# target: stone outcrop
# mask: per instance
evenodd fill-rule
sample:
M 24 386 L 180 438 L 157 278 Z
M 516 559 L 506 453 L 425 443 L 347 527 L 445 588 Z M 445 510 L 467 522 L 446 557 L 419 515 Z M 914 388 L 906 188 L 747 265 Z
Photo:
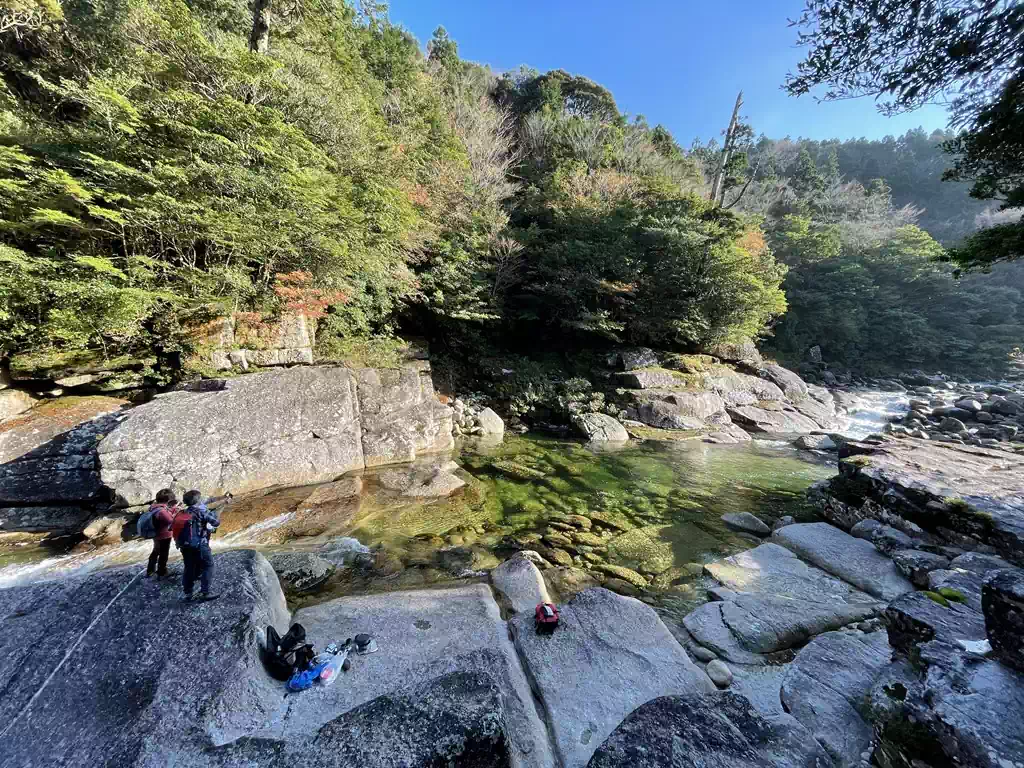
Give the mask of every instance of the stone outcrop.
M 839 476 L 816 490 L 824 517 L 847 529 L 860 520 L 873 518 L 889 524 L 910 524 L 945 543 L 970 549 L 983 545 L 995 547 L 1006 559 L 1024 565 L 1024 456 L 1001 450 L 908 438 L 887 440 L 877 443 L 849 443 L 842 448 Z
M 501 691 L 502 708 L 473 706 L 466 714 L 492 712 L 493 725 L 506 732 L 510 765 L 519 768 L 549 768 L 554 765 L 547 739 L 506 627 L 487 585 L 479 584 L 450 589 L 406 592 L 343 598 L 301 610 L 293 618 L 305 627 L 308 638 L 318 649 L 365 631 L 373 634 L 382 651 L 353 659 L 353 670 L 335 685 L 316 691 L 314 696 L 297 696 L 268 713 L 269 717 L 251 734 L 255 739 L 278 738 L 284 730 L 291 741 L 312 742 L 334 720 L 339 726 L 345 722 L 336 718 L 373 702 L 381 696 L 396 697 L 450 674 L 485 676 Z M 447 715 L 436 720 L 425 711 L 425 723 L 439 727 L 438 736 L 446 730 Z M 445 697 L 453 707 L 457 698 L 454 691 Z M 410 762 L 410 766 L 439 764 Z M 487 686 L 476 682 L 471 690 Z M 466 725 L 480 720 L 471 716 Z
M 80 531 L 88 519 L 94 515 L 97 504 L 105 501 L 105 490 L 101 481 L 95 453 L 96 442 L 117 425 L 117 412 L 125 406 L 125 401 L 108 397 L 87 397 L 46 403 L 19 418 L 0 425 L 0 531 L 23 531 L 69 533 Z
M 264 557 L 249 551 L 217 556 L 217 580 L 226 590 L 220 600 L 200 605 L 182 604 L 179 591 L 142 579 L 139 567 L 108 570 L 85 577 L 0 590 L 0 615 L 7 617 L 0 638 L 0 677 L 5 691 L 0 700 L 0 737 L 4 768 L 19 768 L 74 765 L 167 766 L 169 755 L 177 755 L 186 764 L 196 764 L 204 748 L 248 734 L 266 711 L 281 702 L 281 687 L 262 670 L 258 646 L 268 624 L 286 629 L 288 614 L 277 578 Z
M 482 672 L 454 672 L 405 690 L 382 695 L 339 716 L 324 725 L 307 740 L 245 738 L 211 751 L 207 757 L 211 766 L 259 765 L 268 768 L 335 768 L 380 768 L 384 766 L 407 766 L 414 768 L 455 765 L 471 768 L 512 768 L 517 765 L 512 754 L 505 726 L 502 694 L 492 677 Z
M 868 595 L 821 570 L 805 563 L 787 549 L 774 543 L 766 543 L 756 548 L 706 565 L 704 571 L 727 589 L 717 592 L 719 600 L 700 606 L 684 619 L 684 626 L 700 645 L 733 662 L 751 665 L 763 665 L 779 659 L 782 653 L 803 644 L 816 635 L 876 616 L 883 607 Z
M 629 435 L 624 426 L 617 420 L 609 415 L 598 413 L 588 413 L 578 415 L 573 418 L 573 425 L 579 434 L 592 442 L 624 442 L 629 440 Z
M 235 317 L 219 318 L 203 325 L 197 332 L 206 360 L 214 369 L 225 371 L 234 368 L 244 370 L 254 367 L 265 367 L 312 364 L 314 360 L 313 347 L 315 343 L 316 321 L 301 313 L 284 315 L 263 327 L 257 332 L 237 322 Z
M 285 551 L 273 554 L 269 557 L 269 561 L 282 583 L 295 592 L 305 592 L 314 590 L 320 586 L 332 575 L 336 568 L 333 563 L 313 553 L 305 552 L 289 552 Z
M 870 543 L 852 536 L 826 523 L 792 524 L 772 533 L 772 541 L 785 547 L 810 563 L 881 600 L 889 601 L 913 590 L 913 586 L 899 571 L 893 562 Z
M 826 749 L 836 768 L 857 768 L 862 764 L 861 754 L 871 749 L 872 726 L 864 717 L 867 695 L 879 673 L 890 661 L 891 653 L 885 633 L 880 631 L 867 634 L 857 631 L 824 633 L 810 642 L 786 669 L 780 691 L 783 707 L 809 730 L 814 739 Z
M 987 633 L 993 648 L 1005 663 L 1024 673 L 1024 571 L 1017 569 L 1008 569 L 995 572 L 986 580 L 982 592 L 982 604 Z
M 26 392 L 14 389 L 5 389 L 0 391 L 0 422 L 1 422 L 19 415 L 32 408 L 36 401 L 35 398 Z
M 830 764 L 827 755 L 802 727 L 788 716 L 769 718 L 758 713 L 747 699 L 729 692 L 660 697 L 639 707 L 626 718 L 600 746 L 588 764 L 588 768 L 673 768 L 677 766 L 719 766 L 733 768 L 823 768 Z
M 202 382 L 196 389 L 171 392 L 132 410 L 98 446 L 102 482 L 115 491 L 118 503 L 129 506 L 147 503 L 161 487 L 198 488 L 212 494 L 245 492 L 276 485 L 302 485 L 326 482 L 355 469 L 412 461 L 418 454 L 448 450 L 453 447 L 451 410 L 436 400 L 429 376 L 414 369 L 352 371 L 332 366 L 268 372 L 219 381 Z
M 597 748 L 634 709 L 658 696 L 714 692 L 714 686 L 706 674 L 692 663 L 652 609 L 637 601 L 599 588 L 583 591 L 561 608 L 560 627 L 550 636 L 535 633 L 532 615 L 514 615 L 509 624 L 517 650 L 524 661 L 546 717 L 561 764 L 569 768 L 583 767 Z

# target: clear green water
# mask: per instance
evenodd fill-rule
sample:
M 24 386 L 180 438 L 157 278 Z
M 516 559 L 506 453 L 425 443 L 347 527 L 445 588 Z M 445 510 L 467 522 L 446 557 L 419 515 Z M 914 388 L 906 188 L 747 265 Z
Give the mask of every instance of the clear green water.
M 361 484 L 315 488 L 283 489 L 249 500 L 238 501 L 224 511 L 220 548 L 246 547 L 318 550 L 340 536 L 350 536 L 375 549 L 375 567 L 359 574 L 352 568 L 331 580 L 324 594 L 424 586 L 454 578 L 460 570 L 479 571 L 492 567 L 517 548 L 529 547 L 551 556 L 550 549 L 562 548 L 563 565 L 589 570 L 605 563 L 628 568 L 647 578 L 651 592 L 670 602 L 696 600 L 701 564 L 753 546 L 756 540 L 728 529 L 719 518 L 727 512 L 752 512 L 769 525 L 781 515 L 810 516 L 803 493 L 811 483 L 834 474 L 834 469 L 786 446 L 756 442 L 729 447 L 695 442 L 645 442 L 614 451 L 597 452 L 579 443 L 562 440 L 515 436 L 493 450 L 464 450 L 458 460 L 468 485 L 450 498 L 437 500 L 406 499 L 384 489 L 372 472 L 364 476 Z M 588 517 L 596 546 L 552 547 L 539 537 L 563 534 L 568 514 Z M 0 549 L 0 578 L 54 555 L 52 551 L 36 546 Z M 68 558 L 63 567 L 72 567 L 77 559 L 115 563 L 137 561 L 145 555 L 144 543 L 134 542 L 107 552 L 80 552 Z M 465 563 L 453 565 L 438 551 L 460 546 Z M 321 500 L 313 513 L 307 512 L 315 498 Z

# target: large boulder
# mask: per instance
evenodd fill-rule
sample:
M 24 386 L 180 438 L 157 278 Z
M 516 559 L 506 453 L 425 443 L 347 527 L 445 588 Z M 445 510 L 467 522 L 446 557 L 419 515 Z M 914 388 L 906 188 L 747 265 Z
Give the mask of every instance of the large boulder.
M 706 349 L 707 354 L 718 358 L 726 362 L 737 363 L 743 363 L 754 366 L 760 366 L 763 362 L 762 357 L 751 339 L 742 339 L 737 342 L 724 342 L 711 346 Z
M 635 404 L 634 411 L 638 420 L 650 426 L 660 429 L 702 429 L 706 424 L 729 424 L 729 418 L 725 411 L 725 402 L 721 396 L 714 392 L 705 390 L 689 391 L 677 390 L 651 390 L 632 393 Z
M 813 432 L 821 427 L 817 422 L 801 413 L 791 406 L 774 403 L 765 403 L 760 406 L 752 405 L 731 406 L 726 410 L 734 422 L 750 432 L 776 434 L 799 434 Z
M 631 370 L 617 375 L 623 387 L 642 390 L 659 389 L 671 389 L 675 387 L 683 387 L 687 384 L 685 377 L 677 372 L 660 368 L 649 368 L 645 369 Z
M 656 366 L 659 364 L 658 358 L 655 352 L 649 348 L 639 347 L 641 348 L 625 349 L 620 351 L 617 355 L 617 363 L 624 370 L 629 371 Z
M 972 549 L 981 544 L 995 547 L 1003 557 L 1018 564 L 1024 564 L 1024 455 L 986 448 L 908 438 L 877 443 L 847 442 L 840 451 L 839 476 L 830 481 L 821 500 L 827 506 L 836 500 L 852 515 L 845 515 L 849 526 L 856 522 L 851 517 L 896 518 L 914 524 L 943 542 Z
M 276 553 L 270 556 L 269 561 L 281 580 L 291 589 L 297 592 L 305 592 L 314 590 L 323 584 L 334 573 L 336 566 L 328 560 L 314 553 L 308 552 L 291 552 L 285 551 Z
M 552 602 L 541 573 L 529 555 L 521 551 L 490 572 L 491 582 L 497 592 L 503 597 L 508 609 L 513 613 L 532 613 L 538 604 Z
M 996 572 L 987 579 L 982 590 L 982 603 L 987 634 L 993 648 L 1005 662 L 1024 673 L 1024 569 L 1009 569 Z
M 0 422 L 12 418 L 25 412 L 32 408 L 36 401 L 34 397 L 23 391 L 12 389 L 0 390 Z
M 159 489 L 167 486 L 181 491 L 197 487 L 210 494 L 241 493 L 278 485 L 304 485 L 330 481 L 351 470 L 412 461 L 421 453 L 444 451 L 453 447 L 451 410 L 436 401 L 429 377 L 414 369 L 352 371 L 332 366 L 275 371 L 204 383 L 192 390 L 174 391 L 132 410 L 98 446 L 102 482 L 114 490 L 119 504 L 130 506 L 148 503 Z
M 282 688 L 263 671 L 259 647 L 268 623 L 284 632 L 289 618 L 278 580 L 265 557 L 253 552 L 238 551 L 216 556 L 216 586 L 223 594 L 219 600 L 199 605 L 183 603 L 172 582 L 163 586 L 145 579 L 139 567 L 107 570 L 93 575 L 0 590 L 0 615 L 7 617 L 0 638 L 0 675 L 5 691 L 0 700 L 4 768 L 41 768 L 72 765 L 159 766 L 172 762 L 195 765 L 206 747 L 238 738 L 252 731 L 281 700 Z M 174 567 L 174 577 L 180 579 L 180 566 Z
M 879 673 L 890 661 L 891 653 L 885 632 L 867 634 L 854 631 L 822 633 L 803 648 L 785 672 L 780 693 L 784 709 L 794 716 L 826 750 L 837 768 L 859 768 L 862 764 L 861 752 L 870 751 L 873 727 L 865 718 L 867 694 Z
M 353 373 L 358 395 L 358 410 L 361 423 L 363 462 L 369 467 L 408 462 L 425 453 L 434 453 L 451 450 L 454 446 L 452 409 L 437 400 L 429 370 L 413 366 L 399 369 L 361 369 Z M 334 376 L 340 375 L 341 369 L 331 368 Z
M 560 625 L 551 636 L 535 632 L 533 615 L 516 615 L 508 622 L 518 653 L 529 670 L 541 706 L 546 713 L 553 741 L 562 765 L 575 768 L 585 765 L 595 750 L 630 713 L 643 703 L 659 696 L 714 692 L 714 685 L 704 672 L 695 666 L 652 609 L 638 601 L 600 588 L 583 591 L 561 608 Z
M 297 740 L 245 738 L 210 751 L 208 765 L 232 768 L 242 765 L 258 765 L 267 768 L 291 768 L 296 765 L 311 768 L 381 768 L 386 765 L 407 768 L 430 768 L 454 765 L 470 768 L 513 768 L 518 765 L 509 743 L 502 694 L 494 679 L 483 671 L 449 673 L 415 686 L 382 695 L 331 720 L 308 738 Z
M 125 405 L 124 401 L 108 397 L 83 397 L 45 403 L 19 419 L 0 426 L 0 517 L 2 530 L 78 532 L 92 514 L 96 504 L 106 500 L 95 457 L 95 444 L 117 425 L 117 411 Z
M 347 597 L 302 609 L 293 618 L 306 628 L 307 637 L 318 649 L 364 632 L 373 633 L 381 652 L 353 658 L 353 669 L 338 683 L 309 695 L 289 697 L 287 718 L 282 722 L 282 713 L 269 713 L 261 727 L 250 734 L 257 739 L 281 739 L 283 728 L 285 740 L 313 743 L 322 729 L 344 713 L 351 713 L 381 697 L 405 696 L 412 689 L 427 688 L 440 677 L 453 674 L 483 675 L 492 680 L 501 693 L 500 725 L 505 731 L 511 765 L 520 768 L 551 768 L 554 764 L 544 727 L 539 718 L 526 677 L 509 638 L 508 629 L 486 583 L 454 588 Z M 423 724 L 423 735 L 433 732 L 453 742 L 449 716 L 443 713 L 456 703 L 451 700 L 438 715 L 437 721 L 427 717 Z M 466 710 L 470 722 L 479 719 L 471 714 L 492 711 L 475 705 Z M 443 697 L 450 700 L 462 697 L 456 687 Z M 407 763 L 432 767 L 445 762 Z M 381 763 L 369 763 L 366 768 L 374 768 Z M 348 765 L 344 761 L 327 764 Z
M 504 437 L 505 427 L 504 422 L 498 414 L 492 409 L 488 407 L 480 411 L 477 415 L 477 424 L 482 431 L 482 435 L 487 436 L 491 436 Z
M 714 372 L 703 375 L 703 379 L 705 388 L 720 395 L 728 405 L 752 405 L 769 401 L 785 401 L 785 396 L 783 392 L 776 384 L 761 378 L 719 366 Z
M 100 443 L 98 449 L 103 483 L 114 489 L 120 503 L 130 506 L 150 502 L 160 488 L 198 488 L 212 495 L 247 492 L 274 485 L 301 485 L 327 482 L 348 471 L 364 468 L 356 383 L 351 371 L 334 368 L 296 368 L 204 383 L 200 390 L 171 392 L 131 411 L 120 425 Z
M 758 369 L 758 375 L 777 385 L 791 401 L 796 402 L 808 397 L 808 386 L 796 373 L 776 364 L 768 364 Z
M 629 435 L 624 426 L 617 420 L 611 416 L 599 413 L 587 413 L 578 415 L 573 418 L 573 424 L 578 432 L 589 441 L 596 442 L 624 442 L 629 440 Z
M 809 734 L 788 715 L 766 717 L 757 712 L 748 699 L 730 692 L 661 697 L 645 703 L 630 714 L 602 743 L 587 764 L 588 768 L 747 768 L 824 768 L 831 765 L 828 756 Z

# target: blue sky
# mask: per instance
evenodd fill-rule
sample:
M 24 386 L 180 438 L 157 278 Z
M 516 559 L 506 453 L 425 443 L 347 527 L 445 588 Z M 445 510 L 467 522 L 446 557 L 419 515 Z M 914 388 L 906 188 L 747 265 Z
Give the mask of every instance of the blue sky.
M 621 111 L 645 115 L 651 124 L 664 123 L 684 146 L 697 136 L 707 139 L 719 135 L 727 123 L 737 91 L 743 89 L 745 96 L 744 112 L 756 130 L 777 139 L 787 135 L 814 138 L 879 138 L 921 126 L 929 131 L 946 126 L 945 111 L 935 106 L 890 119 L 878 114 L 870 98 L 819 105 L 809 95 L 796 100 L 779 89 L 787 74 L 803 56 L 795 46 L 796 30 L 787 27 L 787 19 L 800 15 L 802 0 L 494 0 L 391 0 L 391 20 L 407 27 L 425 44 L 438 25 L 444 25 L 459 44 L 463 58 L 485 63 L 500 71 L 526 64 L 543 71 L 560 68 L 598 81 L 613 91 Z

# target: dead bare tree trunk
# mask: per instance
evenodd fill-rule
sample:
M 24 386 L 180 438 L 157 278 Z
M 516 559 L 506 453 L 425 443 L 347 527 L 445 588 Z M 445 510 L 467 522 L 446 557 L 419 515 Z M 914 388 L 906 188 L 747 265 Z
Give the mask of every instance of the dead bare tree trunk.
M 720 156 L 717 170 L 711 194 L 709 199 L 719 205 L 724 202 L 726 169 L 735 141 L 735 134 L 739 119 L 739 114 L 743 101 L 743 94 L 741 90 L 737 97 Z
M 253 24 L 250 36 L 249 45 L 252 52 L 263 54 L 268 53 L 270 40 L 271 6 L 270 0 L 253 0 Z

